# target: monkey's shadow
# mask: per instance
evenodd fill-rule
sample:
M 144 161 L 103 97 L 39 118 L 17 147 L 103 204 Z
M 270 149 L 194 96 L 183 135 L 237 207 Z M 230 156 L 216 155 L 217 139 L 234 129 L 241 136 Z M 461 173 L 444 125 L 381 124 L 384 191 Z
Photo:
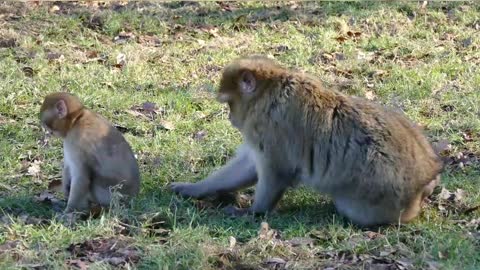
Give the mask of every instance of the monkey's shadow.
M 212 237 L 220 237 L 227 233 L 232 234 L 233 231 L 237 240 L 242 241 L 247 241 L 256 235 L 260 227 L 261 222 L 267 222 L 271 227 L 289 235 L 289 237 L 298 237 L 308 236 L 310 232 L 321 230 L 327 232 L 329 228 L 362 230 L 377 231 L 383 227 L 360 227 L 352 223 L 337 212 L 333 203 L 328 197 L 304 188 L 298 188 L 294 190 L 289 190 L 278 204 L 274 212 L 263 215 L 251 215 L 234 217 L 224 212 L 224 208 L 233 205 L 243 207 L 248 207 L 250 203 L 249 199 L 253 193 L 251 188 L 237 193 L 228 194 L 214 198 L 207 198 L 200 200 L 184 198 L 174 194 L 166 189 L 162 189 L 161 195 L 164 199 L 169 198 L 169 208 L 176 218 L 176 228 L 207 227 Z M 158 189 L 156 192 L 158 197 Z

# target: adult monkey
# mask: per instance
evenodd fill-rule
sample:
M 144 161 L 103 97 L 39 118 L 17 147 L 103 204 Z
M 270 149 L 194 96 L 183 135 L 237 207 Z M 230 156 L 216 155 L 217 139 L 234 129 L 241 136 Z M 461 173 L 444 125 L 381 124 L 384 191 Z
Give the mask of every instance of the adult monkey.
M 172 190 L 184 196 L 199 198 L 236 190 L 256 184 L 253 206 L 247 209 L 234 209 L 234 214 L 263 213 L 273 209 L 287 188 L 302 183 L 331 196 L 339 212 L 360 226 L 368 226 L 411 221 L 420 213 L 422 202 L 439 183 L 443 165 L 424 135 L 403 115 L 361 98 L 352 97 L 333 90 L 324 88 L 319 80 L 307 74 L 286 69 L 270 59 L 258 55 L 236 59 L 224 69 L 218 93 L 217 101 L 228 104 L 230 111 L 230 121 L 242 134 L 244 141 L 236 156 L 223 167 L 200 182 L 194 183 L 171 183 Z

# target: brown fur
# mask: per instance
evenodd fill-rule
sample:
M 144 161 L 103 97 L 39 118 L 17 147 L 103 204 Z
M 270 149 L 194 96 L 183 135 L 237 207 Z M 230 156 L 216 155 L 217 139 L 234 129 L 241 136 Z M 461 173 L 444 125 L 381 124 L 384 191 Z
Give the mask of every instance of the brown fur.
M 224 69 L 218 93 L 218 100 L 229 104 L 231 122 L 243 134 L 244 144 L 241 157 L 245 166 L 255 166 L 255 171 L 245 171 L 243 176 L 235 177 L 239 184 L 237 188 L 228 178 L 240 163 L 236 158 L 219 173 L 215 173 L 204 181 L 195 184 L 177 183 L 172 185 L 173 190 L 186 196 L 201 197 L 225 191 L 225 182 L 229 182 L 229 191 L 253 184 L 257 181 L 255 199 L 250 211 L 255 212 L 271 211 L 287 187 L 300 183 L 310 186 L 321 192 L 331 195 L 339 212 L 346 216 L 359 225 L 372 225 L 409 221 L 418 215 L 423 199 L 439 181 L 442 164 L 423 134 L 403 115 L 361 98 L 353 97 L 323 87 L 318 79 L 304 73 L 291 71 L 266 58 L 254 56 L 236 60 Z
M 140 178 L 137 162 L 129 145 L 121 133 L 112 126 L 109 122 L 99 115 L 85 108 L 77 97 L 68 93 L 53 93 L 46 97 L 40 109 L 40 117 L 42 125 L 64 140 L 64 153 L 63 186 L 65 194 L 68 199 L 66 212 L 81 211 L 88 210 L 93 202 L 105 207 L 109 205 L 111 198 L 111 189 L 120 184 L 119 192 L 127 197 L 135 196 L 139 192 Z

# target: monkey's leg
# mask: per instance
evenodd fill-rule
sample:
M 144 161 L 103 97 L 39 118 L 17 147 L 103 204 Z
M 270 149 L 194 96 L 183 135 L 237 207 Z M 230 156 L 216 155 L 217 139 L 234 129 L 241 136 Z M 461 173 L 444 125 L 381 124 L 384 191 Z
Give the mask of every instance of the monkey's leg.
M 71 179 L 70 171 L 69 168 L 65 162 L 62 172 L 62 189 L 65 197 L 68 201 L 70 191 Z
M 407 223 L 411 221 L 420 214 L 423 203 L 427 200 L 428 195 L 429 197 L 433 192 L 434 188 L 440 183 L 440 175 L 438 175 L 426 185 L 423 189 L 411 202 L 408 208 L 407 208 L 402 212 L 401 217 L 401 222 L 403 223 Z
M 94 185 L 93 188 L 92 192 L 92 196 L 93 202 L 98 204 L 103 207 L 109 207 L 111 199 L 111 192 L 109 188 L 105 188 L 98 185 Z
M 278 202 L 281 198 L 286 190 L 290 185 L 292 181 L 291 175 L 278 172 L 275 168 L 267 164 L 260 163 L 257 169 L 258 173 L 258 181 L 255 190 L 253 205 L 247 209 L 242 209 L 230 206 L 225 208 L 225 212 L 234 216 L 240 216 L 251 213 L 258 214 L 262 214 L 273 210 Z
M 422 200 L 425 199 L 430 196 L 433 192 L 436 186 L 440 184 L 440 175 L 437 175 L 433 180 L 424 187 L 423 191 Z
M 230 192 L 253 185 L 257 180 L 257 175 L 255 167 L 255 163 L 249 149 L 245 146 L 241 146 L 236 156 L 225 165 L 202 181 L 195 183 L 172 183 L 170 186 L 173 191 L 183 196 L 188 197 L 201 198 L 211 196 L 217 194 Z
M 284 174 L 279 173 L 269 166 L 268 165 L 264 165 L 258 170 L 259 174 L 259 179 L 255 189 L 254 200 L 253 204 L 250 208 L 250 211 L 256 213 L 264 213 L 273 210 L 278 202 L 281 198 L 288 187 L 290 182 L 293 179 L 287 179 Z
M 75 211 L 81 211 L 88 210 L 89 206 L 90 192 L 89 188 L 90 184 L 90 180 L 87 175 L 82 172 L 78 172 L 78 174 L 74 174 L 71 180 L 71 186 L 66 209 L 65 212 L 67 213 Z

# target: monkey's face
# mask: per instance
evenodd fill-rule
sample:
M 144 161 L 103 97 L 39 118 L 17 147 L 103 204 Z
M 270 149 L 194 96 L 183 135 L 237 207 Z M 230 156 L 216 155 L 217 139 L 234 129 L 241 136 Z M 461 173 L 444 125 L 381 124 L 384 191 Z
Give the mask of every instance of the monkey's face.
M 63 131 L 64 122 L 67 112 L 66 103 L 62 100 L 52 103 L 45 101 L 42 105 L 39 116 L 41 125 L 47 132 L 57 137 L 63 137 Z
M 217 100 L 221 103 L 227 103 L 229 107 L 229 120 L 233 126 L 241 131 L 246 120 L 248 104 L 253 100 L 256 93 L 256 79 L 251 71 L 245 70 L 235 72 L 225 71 L 221 81 L 217 97 Z

